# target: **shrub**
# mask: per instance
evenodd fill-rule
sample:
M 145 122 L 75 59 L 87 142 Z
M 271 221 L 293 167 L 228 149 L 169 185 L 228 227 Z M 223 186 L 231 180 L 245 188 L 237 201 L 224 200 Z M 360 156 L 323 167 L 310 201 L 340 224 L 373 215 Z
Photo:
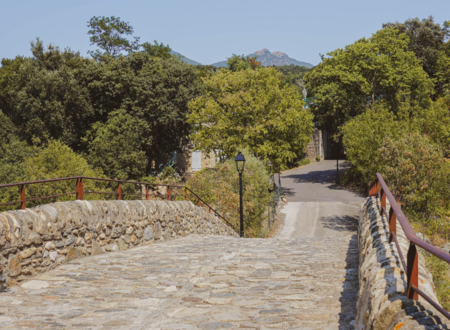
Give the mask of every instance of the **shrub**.
M 377 105 L 364 113 L 354 118 L 342 127 L 343 138 L 343 142 L 348 160 L 352 165 L 352 174 L 355 180 L 364 186 L 373 180 L 376 173 L 381 171 L 382 164 L 378 150 L 383 144 L 384 138 L 389 138 L 393 139 L 398 138 L 406 134 L 405 124 L 398 121 L 396 116 L 385 107 L 381 105 Z
M 443 154 L 439 147 L 427 137 L 417 133 L 412 133 L 397 140 L 389 138 L 385 139 L 383 145 L 379 150 L 379 161 L 383 164 L 381 171 L 386 182 L 391 185 L 395 185 L 395 193 L 406 205 L 409 210 L 424 214 L 428 217 L 438 209 L 443 202 L 442 198 L 445 193 L 446 188 L 444 182 L 448 183 L 448 179 L 444 178 L 442 174 L 446 170 Z
M 104 177 L 100 170 L 92 168 L 82 156 L 77 154 L 67 146 L 57 141 L 51 141 L 48 146 L 35 152 L 36 153 L 26 158 L 23 163 L 23 171 L 13 182 L 32 181 L 59 178 L 78 176 L 99 177 Z M 35 184 L 26 186 L 26 199 L 37 197 L 56 195 L 75 191 L 75 180 L 66 180 L 39 184 Z M 18 187 L 13 187 L 8 189 L 1 189 L 1 203 L 20 200 Z M 101 190 L 105 191 L 107 184 L 95 182 L 90 180 L 85 180 L 84 185 L 84 190 L 100 191 Z M 64 201 L 74 199 L 74 195 L 56 197 L 52 201 Z M 108 197 L 94 194 L 86 194 L 85 199 L 103 199 Z M 48 203 L 49 199 L 32 202 L 27 202 L 27 207 L 39 204 Z M 11 210 L 11 207 L 6 208 Z
M 217 164 L 214 169 L 207 169 L 198 172 L 186 183 L 191 189 L 221 214 L 237 229 L 239 228 L 239 180 L 234 160 L 230 159 L 222 163 Z M 246 162 L 243 178 L 244 224 L 246 237 L 258 237 L 263 235 L 264 220 L 266 219 L 266 211 L 271 195 L 269 192 L 269 181 L 270 177 L 266 170 L 263 162 L 255 157 L 249 151 L 244 151 Z
M 307 158 L 305 158 L 301 160 L 297 163 L 297 166 L 302 166 L 306 165 L 311 164 L 311 160 Z

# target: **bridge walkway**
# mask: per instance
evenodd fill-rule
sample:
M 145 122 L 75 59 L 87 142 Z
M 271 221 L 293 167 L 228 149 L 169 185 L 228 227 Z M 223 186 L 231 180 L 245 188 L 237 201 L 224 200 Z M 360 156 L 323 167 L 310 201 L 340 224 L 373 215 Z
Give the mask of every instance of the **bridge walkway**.
M 241 239 L 213 236 L 192 236 L 135 248 L 130 250 L 77 259 L 0 294 L 0 329 L 222 329 L 226 328 L 267 329 L 352 329 L 350 323 L 354 317 L 354 299 L 357 280 L 357 241 L 347 236 L 332 237 L 326 240 L 314 238 L 304 239 Z
M 268 239 L 241 239 L 217 236 L 192 236 L 166 241 L 161 241 L 129 250 L 98 255 L 74 260 L 0 294 L 0 329 L 190 329 L 353 329 L 358 282 L 358 256 L 354 208 L 350 212 L 343 207 L 333 225 L 333 218 L 327 215 L 326 203 L 313 201 L 311 205 L 318 209 L 311 220 L 307 203 L 291 210 L 287 207 L 285 226 L 293 227 L 288 233 L 282 230 L 277 237 Z M 307 173 L 317 172 L 314 164 L 300 169 L 284 173 L 283 179 L 286 190 L 292 185 L 310 184 Z M 290 190 L 290 203 L 296 203 L 296 190 Z M 327 189 L 328 183 L 316 184 L 312 189 Z M 342 198 L 343 191 L 332 189 Z M 313 178 L 321 177 L 320 173 L 314 173 Z

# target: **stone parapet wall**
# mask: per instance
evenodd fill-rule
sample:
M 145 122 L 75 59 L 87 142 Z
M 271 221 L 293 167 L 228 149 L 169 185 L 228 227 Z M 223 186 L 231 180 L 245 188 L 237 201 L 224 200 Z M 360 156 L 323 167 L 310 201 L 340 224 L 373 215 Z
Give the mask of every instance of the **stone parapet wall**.
M 23 280 L 35 274 L 47 271 L 58 265 L 82 256 L 93 255 L 113 251 L 119 251 L 158 240 L 165 240 L 191 234 L 205 234 L 238 236 L 236 232 L 211 213 L 186 201 L 173 202 L 159 201 L 71 201 L 48 204 L 29 209 L 4 212 L 0 213 L 0 286 L 10 285 Z
M 448 322 L 444 317 L 420 297 L 418 302 L 408 299 L 406 295 L 407 285 L 407 277 L 403 269 L 395 243 L 389 243 L 389 225 L 385 216 L 380 216 L 380 204 L 378 199 L 370 197 L 362 204 L 360 213 L 358 234 L 359 254 L 360 261 L 359 278 L 360 287 L 357 308 L 356 330 L 361 330 L 365 329 L 370 330 L 375 329 L 380 330 L 403 329 L 443 329 L 439 324 Z M 438 302 L 435 291 L 432 276 L 426 268 L 424 257 L 419 253 L 419 288 L 434 300 Z M 397 220 L 397 238 L 403 255 L 406 259 L 409 243 L 400 225 Z M 443 327 L 447 329 L 447 325 Z

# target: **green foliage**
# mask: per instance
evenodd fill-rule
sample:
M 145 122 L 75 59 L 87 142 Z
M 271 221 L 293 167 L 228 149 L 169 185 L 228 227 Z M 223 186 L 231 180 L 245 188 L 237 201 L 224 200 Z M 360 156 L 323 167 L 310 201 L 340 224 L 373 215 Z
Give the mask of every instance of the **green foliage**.
M 439 173 L 442 171 L 444 160 L 442 151 L 427 137 L 423 135 L 415 133 L 411 133 L 397 140 L 385 138 L 383 145 L 379 150 L 380 160 L 382 167 L 381 171 L 387 183 L 395 185 L 395 193 L 406 204 L 407 208 L 421 213 L 430 215 L 435 209 L 432 205 L 437 202 L 438 192 L 441 185 Z
M 89 122 L 94 116 L 94 110 L 91 104 L 88 90 L 85 85 L 80 84 L 80 79 L 89 60 L 83 59 L 80 55 L 69 50 L 60 51 L 59 48 L 51 45 L 45 50 L 42 42 L 38 39 L 32 46 L 33 57 L 24 59 L 19 58 L 12 62 L 6 63 L 6 67 L 0 68 L 0 75 L 8 85 L 3 97 L 3 110 L 17 128 L 17 133 L 20 138 L 31 144 L 32 142 L 45 143 L 50 139 L 57 139 L 79 151 L 80 136 L 84 135 L 89 126 Z
M 303 78 L 306 73 L 312 69 L 292 64 L 291 65 L 277 66 L 273 66 L 276 70 L 282 73 L 282 84 L 292 85 L 296 87 L 300 93 L 302 92 L 304 87 L 304 83 Z
M 96 167 L 101 168 L 107 177 L 118 179 L 138 179 L 145 176 L 148 163 L 146 156 L 145 151 L 151 145 L 150 130 L 146 121 L 128 114 L 125 110 L 121 109 L 110 113 L 108 121 L 105 123 L 98 122 L 94 124 L 92 130 L 88 132 L 86 139 L 88 142 L 88 157 L 89 163 Z
M 171 52 L 170 54 L 171 48 L 167 45 L 162 44 L 164 43 L 159 43 L 155 40 L 154 39 L 154 44 L 152 44 L 148 42 L 142 44 L 141 46 L 147 54 L 153 57 L 158 57 L 162 59 L 170 59 L 172 56 Z
M 237 229 L 239 228 L 239 178 L 235 166 L 234 159 L 230 159 L 225 162 L 217 164 L 215 169 L 199 171 L 187 183 L 188 186 L 221 214 Z M 271 197 L 269 190 L 270 186 L 269 181 L 270 177 L 265 169 L 264 162 L 254 156 L 248 151 L 244 149 L 243 153 L 246 159 L 245 168 L 243 174 L 243 191 L 244 217 L 245 237 L 258 237 L 262 236 L 267 209 L 267 206 Z
M 261 68 L 257 70 L 248 69 L 235 72 L 224 70 L 203 79 L 206 90 L 205 94 L 197 98 L 189 104 L 191 112 L 188 117 L 188 121 L 194 128 L 191 138 L 196 147 L 208 153 L 212 150 L 218 151 L 220 159 L 233 158 L 241 148 L 247 148 L 255 155 L 265 161 L 270 160 L 275 171 L 279 170 L 283 165 L 301 155 L 308 142 L 313 131 L 312 115 L 306 110 L 302 109 L 303 101 L 295 87 L 285 86 L 279 86 L 280 75 L 274 68 Z
M 247 56 L 245 57 L 244 55 L 240 56 L 233 54 L 231 58 L 228 58 L 227 62 L 227 66 L 229 70 L 234 72 L 249 69 L 255 69 L 257 68 L 262 64 L 255 59 L 258 57 L 251 57 Z
M 352 171 L 355 173 L 356 179 L 360 184 L 365 186 L 374 178 L 376 173 L 381 171 L 382 165 L 379 158 L 380 156 L 378 150 L 382 145 L 385 138 L 397 139 L 403 136 L 407 133 L 404 121 L 399 121 L 396 115 L 390 111 L 380 103 L 371 108 L 364 113 L 356 117 L 343 126 L 342 130 L 343 136 L 343 144 L 346 151 L 347 158 L 352 165 Z
M 77 176 L 103 177 L 102 172 L 97 169 L 93 169 L 82 156 L 78 155 L 67 146 L 57 141 L 51 141 L 48 145 L 42 149 L 32 152 L 28 151 L 28 157 L 23 159 L 22 164 L 18 163 L 20 172 L 16 170 L 16 178 L 8 178 L 8 183 L 17 182 L 32 181 Z M 41 184 L 28 185 L 26 188 L 26 199 L 37 197 L 56 195 L 75 191 L 75 179 Z M 1 203 L 20 200 L 19 195 L 18 187 L 7 188 L 0 191 Z M 101 190 L 95 182 L 87 180 L 84 185 L 85 191 L 92 190 Z M 52 199 L 58 201 L 73 200 L 73 194 Z M 42 201 L 28 202 L 27 207 L 48 202 L 47 199 Z M 102 198 L 97 195 L 90 195 L 86 198 L 97 199 Z
M 315 67 L 304 76 L 308 93 L 317 98 L 310 107 L 315 117 L 316 121 L 323 127 L 333 132 L 337 132 L 339 127 L 352 118 L 366 111 L 368 104 L 373 104 L 377 99 L 382 99 L 390 111 L 397 112 L 401 103 L 407 100 L 411 102 L 417 102 L 426 107 L 433 92 L 433 83 L 412 51 L 408 49 L 408 37 L 392 28 L 386 28 L 375 33 L 368 39 L 363 38 L 353 44 L 329 53 L 322 63 Z
M 440 68 L 439 62 L 445 46 L 446 31 L 445 26 L 441 27 L 440 24 L 436 24 L 432 16 L 428 18 L 421 20 L 417 18 L 407 20 L 403 23 L 398 23 L 400 22 L 383 24 L 383 28 L 393 28 L 402 33 L 406 34 L 409 40 L 408 45 L 408 49 L 413 52 L 420 61 L 424 70 L 429 76 L 431 78 L 435 78 L 439 74 Z M 435 87 L 437 95 L 442 95 L 442 86 L 438 82 Z
M 343 142 L 347 157 L 352 166 L 354 179 L 364 186 L 373 179 L 376 173 L 382 170 L 383 163 L 380 157 L 379 149 L 383 146 L 385 139 L 390 139 L 396 141 L 410 134 L 415 132 L 426 136 L 439 147 L 447 158 L 450 153 L 449 149 L 450 137 L 450 112 L 449 101 L 444 99 L 440 99 L 435 102 L 430 102 L 429 107 L 423 108 L 417 105 L 412 105 L 408 102 L 400 104 L 397 114 L 392 113 L 386 105 L 382 102 L 378 102 L 364 113 L 354 118 L 344 125 L 341 130 L 343 134 Z
M 305 158 L 301 160 L 297 163 L 297 166 L 300 166 L 298 167 L 311 164 L 311 160 L 307 158 Z
M 26 142 L 20 140 L 16 134 L 16 129 L 8 117 L 0 111 L 0 183 L 3 184 L 24 181 L 25 177 L 24 178 L 25 165 L 24 163 L 25 159 L 31 156 L 36 152 L 35 148 L 28 146 Z
M 127 22 L 121 21 L 119 17 L 106 17 L 94 16 L 88 21 L 88 25 L 91 45 L 95 45 L 101 49 L 87 52 L 94 58 L 98 58 L 105 55 L 117 56 L 123 52 L 123 51 L 130 52 L 138 50 L 139 46 L 139 38 L 135 36 L 132 42 L 125 37 L 133 34 L 133 27 Z
M 433 282 L 435 286 L 437 297 L 440 303 L 444 309 L 449 310 L 450 308 L 450 278 L 448 268 L 448 264 L 444 261 L 432 255 L 426 258 L 426 267 L 431 273 L 433 277 Z
M 121 108 L 128 114 L 144 122 L 147 127 L 142 136 L 146 141 L 147 146 L 144 150 L 149 164 L 154 160 L 161 158 L 175 151 L 179 151 L 182 145 L 186 143 L 190 129 L 186 119 L 188 112 L 188 102 L 198 96 L 201 91 L 201 82 L 196 74 L 195 68 L 173 58 L 166 60 L 150 56 L 142 52 L 135 52 L 126 57 L 122 56 L 116 59 L 110 59 L 94 65 L 89 78 L 92 82 L 89 86 L 93 97 L 93 105 L 101 115 L 100 121 L 106 122 L 107 118 L 103 118 L 104 115 Z
M 316 156 L 315 160 L 317 161 L 315 162 L 320 162 L 321 161 L 321 157 L 320 156 Z

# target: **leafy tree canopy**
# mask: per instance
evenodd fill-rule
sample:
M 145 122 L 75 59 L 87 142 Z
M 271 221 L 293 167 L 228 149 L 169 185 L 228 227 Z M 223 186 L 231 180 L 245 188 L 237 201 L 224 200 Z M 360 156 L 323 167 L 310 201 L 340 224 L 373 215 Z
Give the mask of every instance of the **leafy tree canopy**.
M 421 62 L 424 70 L 432 78 L 436 77 L 439 70 L 438 61 L 444 48 L 444 44 L 446 36 L 446 32 L 445 27 L 441 27 L 440 24 L 435 23 L 433 18 L 431 15 L 429 18 L 421 20 L 417 18 L 407 20 L 403 23 L 389 23 L 383 24 L 383 28 L 393 28 L 407 35 L 409 40 L 408 45 L 408 49 L 413 52 Z
M 273 68 L 261 68 L 257 70 L 248 69 L 235 72 L 223 70 L 214 75 L 204 78 L 206 93 L 188 104 L 191 110 L 188 120 L 193 126 L 194 133 L 190 136 L 197 148 L 209 152 L 214 149 L 222 159 L 234 157 L 240 148 L 247 148 L 251 152 L 265 161 L 270 160 L 275 170 L 279 170 L 282 166 L 300 155 L 309 141 L 313 130 L 312 115 L 306 110 L 302 110 L 303 102 L 295 87 L 287 86 L 281 86 L 280 81 L 281 75 Z
M 50 138 L 59 140 L 77 150 L 80 149 L 80 137 L 84 135 L 89 126 L 89 121 L 94 117 L 94 110 L 91 104 L 88 87 L 80 81 L 84 75 L 85 71 L 91 60 L 82 58 L 79 53 L 67 49 L 62 51 L 57 47 L 50 45 L 45 49 L 42 42 L 38 38 L 32 45 L 31 49 L 33 56 L 29 58 L 17 58 L 12 61 L 2 61 L 7 64 L 0 69 L 0 86 L 3 85 L 0 92 L 0 101 L 4 112 L 18 129 L 17 133 L 19 137 L 29 143 L 46 143 Z
M 110 16 L 112 17 L 98 16 L 94 16 L 88 21 L 88 25 L 91 45 L 95 45 L 101 49 L 87 52 L 94 58 L 98 58 L 104 55 L 109 55 L 115 57 L 119 55 L 124 51 L 129 53 L 139 49 L 139 37 L 134 37 L 132 42 L 125 37 L 133 35 L 133 27 L 127 22 L 121 21 L 120 17 Z
M 101 168 L 107 177 L 121 179 L 138 179 L 145 176 L 148 163 L 145 150 L 151 145 L 151 137 L 148 123 L 144 120 L 138 118 L 131 115 L 124 110 L 120 109 L 109 114 L 109 120 L 105 123 L 98 122 L 94 124 L 93 129 L 88 134 L 86 138 L 88 145 L 88 160 L 94 167 Z
M 306 87 L 310 95 L 316 97 L 315 101 L 311 108 L 319 125 L 333 132 L 337 132 L 339 127 L 353 117 L 364 112 L 369 104 L 373 104 L 377 99 L 383 99 L 390 110 L 396 112 L 401 102 L 407 99 L 425 105 L 429 102 L 429 98 L 433 92 L 433 83 L 412 51 L 408 49 L 408 37 L 392 28 L 386 28 L 377 32 L 369 39 L 364 38 L 344 48 L 328 53 L 328 57 L 305 75 Z
M 245 70 L 249 68 L 254 69 L 258 68 L 258 67 L 262 64 L 255 59 L 258 57 L 254 57 L 244 56 L 245 55 L 240 56 L 233 54 L 231 58 L 228 58 L 227 63 L 228 69 L 234 72 L 242 70 Z
M 153 57 L 158 57 L 164 59 L 168 59 L 172 57 L 172 54 L 170 53 L 171 49 L 168 44 L 167 46 L 162 43 L 158 43 L 155 39 L 153 44 L 152 44 L 148 42 L 143 43 L 141 46 L 142 47 L 144 52 Z

